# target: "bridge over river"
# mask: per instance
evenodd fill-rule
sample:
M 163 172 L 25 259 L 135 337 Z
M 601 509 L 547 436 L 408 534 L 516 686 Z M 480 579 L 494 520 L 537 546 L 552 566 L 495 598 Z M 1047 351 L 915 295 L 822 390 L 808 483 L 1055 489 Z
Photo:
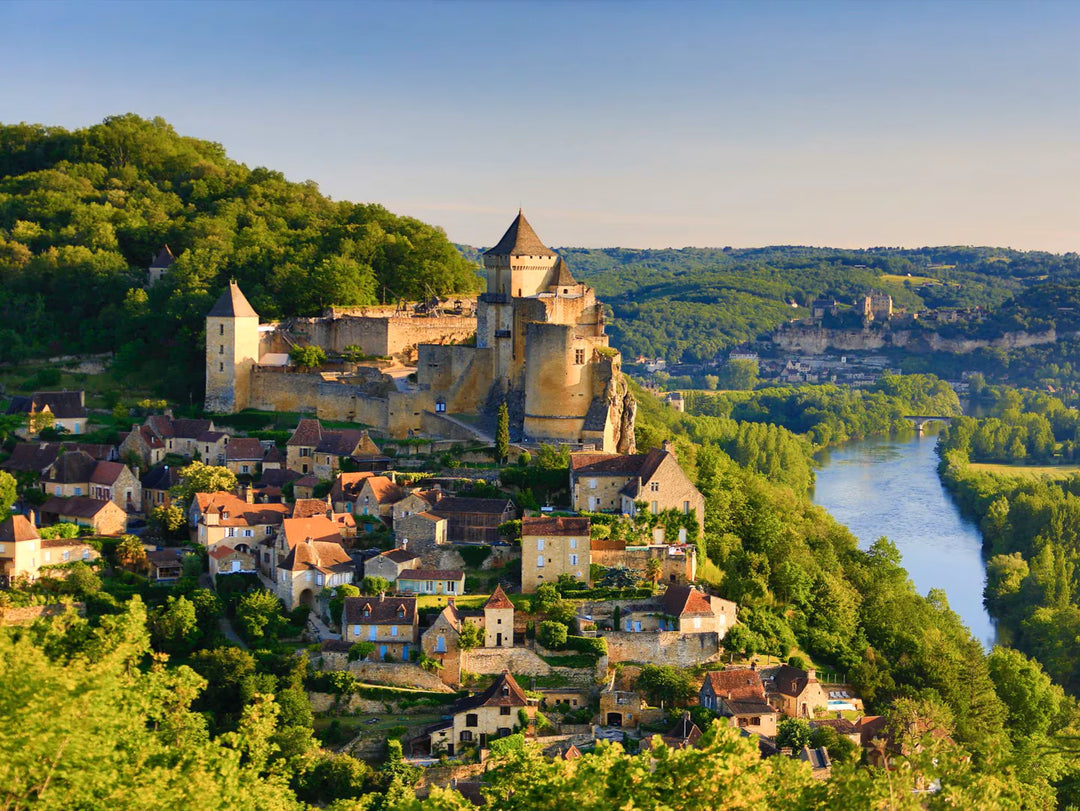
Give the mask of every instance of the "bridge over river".
M 922 434 L 925 425 L 930 422 L 937 421 L 941 422 L 947 425 L 951 423 L 953 417 L 941 415 L 904 415 L 903 419 L 912 421 L 915 429 L 918 434 Z

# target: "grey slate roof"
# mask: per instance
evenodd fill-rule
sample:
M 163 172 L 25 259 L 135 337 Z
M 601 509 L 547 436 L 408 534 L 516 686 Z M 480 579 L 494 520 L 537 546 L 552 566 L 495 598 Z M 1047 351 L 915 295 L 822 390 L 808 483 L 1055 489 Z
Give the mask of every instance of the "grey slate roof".
M 557 256 L 555 252 L 546 247 L 539 238 L 520 210 L 519 213 L 499 242 L 492 248 L 485 252 L 484 256 Z
M 230 281 L 228 288 L 221 295 L 211 310 L 207 315 L 217 317 L 258 317 L 258 315 L 244 296 L 236 282 Z

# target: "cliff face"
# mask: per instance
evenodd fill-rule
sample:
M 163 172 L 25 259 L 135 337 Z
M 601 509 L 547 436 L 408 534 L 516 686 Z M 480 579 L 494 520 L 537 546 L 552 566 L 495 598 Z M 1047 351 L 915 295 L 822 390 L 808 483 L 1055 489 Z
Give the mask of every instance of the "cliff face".
M 948 352 L 961 354 L 988 347 L 1019 348 L 1056 342 L 1057 338 L 1055 330 L 1051 329 L 1044 332 L 1023 332 L 1007 333 L 996 339 L 941 338 L 936 332 L 905 330 L 835 330 L 818 327 L 789 327 L 775 333 L 772 337 L 774 345 L 783 350 L 811 355 L 824 354 L 829 351 L 874 351 L 889 347 L 903 348 L 912 352 Z
M 606 394 L 609 422 L 613 427 L 616 452 L 622 454 L 636 453 L 635 428 L 637 404 L 621 372 L 616 370 L 609 381 Z

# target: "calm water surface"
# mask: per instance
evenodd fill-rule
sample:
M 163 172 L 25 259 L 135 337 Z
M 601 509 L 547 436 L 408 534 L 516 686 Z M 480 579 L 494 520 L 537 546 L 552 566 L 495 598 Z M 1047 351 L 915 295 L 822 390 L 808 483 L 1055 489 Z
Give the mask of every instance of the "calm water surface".
M 890 538 L 903 556 L 903 564 L 919 592 L 923 594 L 936 587 L 945 590 L 949 604 L 979 640 L 989 647 L 994 640 L 994 628 L 981 602 L 986 575 L 981 554 L 981 537 L 975 524 L 963 518 L 936 476 L 935 435 L 902 439 L 872 439 L 848 444 L 828 452 L 819 468 L 813 499 L 853 532 L 864 549 L 883 535 Z

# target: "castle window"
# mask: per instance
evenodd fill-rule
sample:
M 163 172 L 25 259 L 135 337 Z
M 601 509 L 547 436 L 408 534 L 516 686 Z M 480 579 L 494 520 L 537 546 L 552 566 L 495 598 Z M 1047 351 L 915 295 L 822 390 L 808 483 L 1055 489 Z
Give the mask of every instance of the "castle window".
M 219 365 L 219 372 L 223 372 L 223 362 L 220 362 Z
M 224 335 L 224 324 L 219 324 L 219 335 Z
M 224 345 L 219 345 L 219 354 L 224 354 Z
M 574 363 L 577 365 L 583 365 L 585 362 L 585 353 L 584 349 L 574 349 Z

